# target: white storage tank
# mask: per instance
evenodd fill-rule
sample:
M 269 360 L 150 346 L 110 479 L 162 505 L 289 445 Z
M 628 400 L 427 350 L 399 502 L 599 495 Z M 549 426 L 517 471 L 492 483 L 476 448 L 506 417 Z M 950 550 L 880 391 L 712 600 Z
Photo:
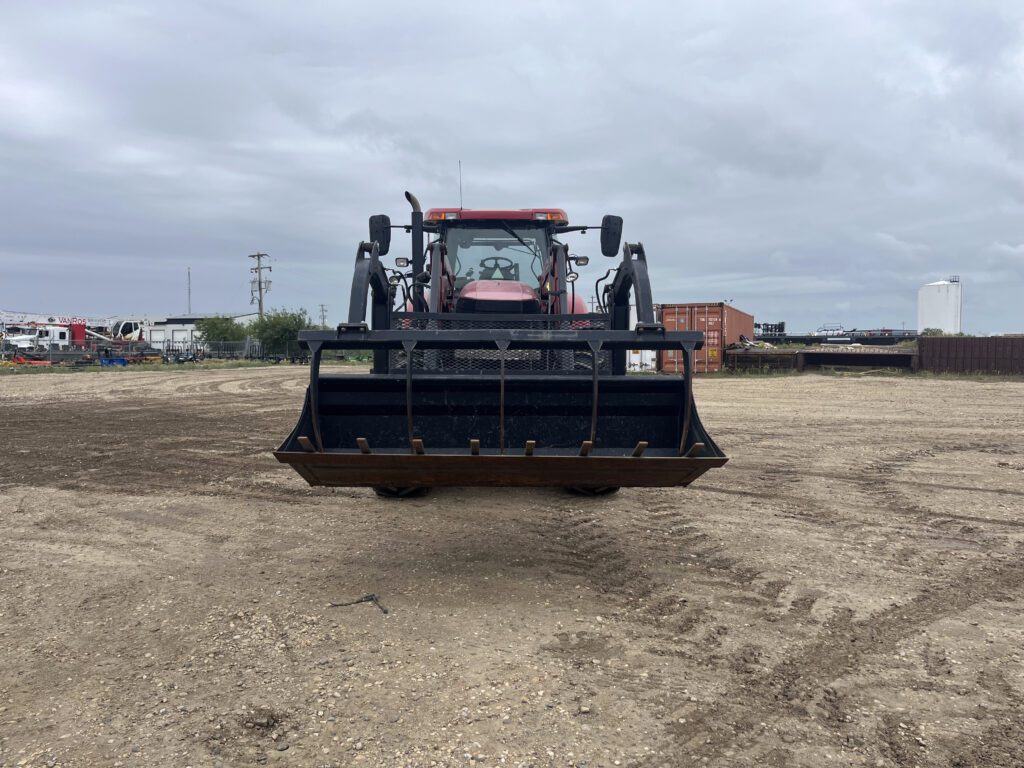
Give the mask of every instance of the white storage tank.
M 962 332 L 962 285 L 959 276 L 952 276 L 947 280 L 939 281 L 922 286 L 918 292 L 918 304 L 917 329 L 919 333 L 931 328 L 940 329 L 945 333 L 954 334 Z

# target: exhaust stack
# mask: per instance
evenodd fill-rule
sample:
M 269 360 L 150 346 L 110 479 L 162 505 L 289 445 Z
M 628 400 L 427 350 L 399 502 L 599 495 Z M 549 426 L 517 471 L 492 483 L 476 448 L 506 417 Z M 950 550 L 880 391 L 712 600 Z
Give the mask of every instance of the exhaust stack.
M 423 225 L 423 214 L 421 206 L 416 196 L 405 190 L 405 197 L 412 207 L 411 220 L 411 244 L 412 256 L 411 260 L 414 277 L 422 274 L 425 268 Z M 422 286 L 414 288 L 413 292 L 414 310 L 420 311 L 424 309 L 422 297 Z

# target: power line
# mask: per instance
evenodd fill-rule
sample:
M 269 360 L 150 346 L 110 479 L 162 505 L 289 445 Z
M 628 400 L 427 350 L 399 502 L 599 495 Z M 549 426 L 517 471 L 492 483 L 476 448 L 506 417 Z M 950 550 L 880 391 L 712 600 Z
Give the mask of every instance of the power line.
M 264 313 L 264 294 L 270 291 L 271 281 L 263 278 L 263 271 L 271 272 L 273 267 L 263 264 L 263 260 L 270 258 L 268 254 L 258 252 L 247 257 L 255 259 L 256 266 L 249 270 L 257 276 L 250 281 L 251 293 L 251 304 L 258 303 L 258 314 L 260 319 L 263 319 Z

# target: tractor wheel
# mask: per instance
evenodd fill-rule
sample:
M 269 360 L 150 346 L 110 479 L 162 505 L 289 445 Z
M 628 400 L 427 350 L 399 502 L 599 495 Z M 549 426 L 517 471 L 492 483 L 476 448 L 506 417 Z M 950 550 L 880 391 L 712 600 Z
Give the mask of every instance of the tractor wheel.
M 568 487 L 566 490 L 575 495 L 588 496 L 602 496 L 611 495 L 617 493 L 621 488 L 612 486 L 604 487 L 594 487 L 588 486 L 586 487 Z
M 379 496 L 385 498 L 416 498 L 426 495 L 429 491 L 429 487 L 420 487 L 415 486 L 411 487 L 374 487 L 373 490 Z

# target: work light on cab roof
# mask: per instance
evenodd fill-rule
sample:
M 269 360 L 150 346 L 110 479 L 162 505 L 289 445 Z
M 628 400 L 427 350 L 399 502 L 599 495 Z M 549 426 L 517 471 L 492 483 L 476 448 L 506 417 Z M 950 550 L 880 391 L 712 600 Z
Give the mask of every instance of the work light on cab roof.
M 301 331 L 300 343 L 311 351 L 310 383 L 299 423 L 275 454 L 313 485 L 368 486 L 385 496 L 414 496 L 433 486 L 556 486 L 591 495 L 610 493 L 622 486 L 684 486 L 728 460 L 702 426 L 691 394 L 692 354 L 705 342 L 700 332 L 667 332 L 655 315 L 643 244 L 622 242 L 622 218 L 607 214 L 598 225 L 572 225 L 560 208 L 489 209 L 433 208 L 424 214 L 416 197 L 406 192 L 412 211 L 410 223 L 393 227 L 387 215 L 370 216 L 370 239 L 358 245 L 347 321 L 331 331 Z M 599 228 L 601 254 L 621 260 L 594 284 L 593 309 L 576 292 L 577 268 L 587 265 L 588 257 L 570 252 L 563 236 Z M 626 353 L 632 349 L 676 350 L 684 361 L 682 376 L 631 376 L 626 373 Z M 321 373 L 322 352 L 329 349 L 372 350 L 373 367 L 367 375 Z M 392 268 L 382 260 L 390 250 L 392 228 L 411 233 L 411 255 L 396 257 Z M 631 304 L 638 321 L 631 325 Z
M 436 222 L 456 220 L 471 220 L 514 221 L 531 220 L 548 222 L 558 225 L 568 225 L 568 217 L 565 211 L 561 209 L 548 208 L 507 210 L 497 209 L 431 208 L 427 211 L 426 220 L 430 222 Z

